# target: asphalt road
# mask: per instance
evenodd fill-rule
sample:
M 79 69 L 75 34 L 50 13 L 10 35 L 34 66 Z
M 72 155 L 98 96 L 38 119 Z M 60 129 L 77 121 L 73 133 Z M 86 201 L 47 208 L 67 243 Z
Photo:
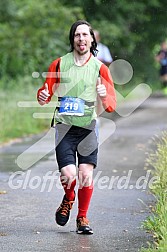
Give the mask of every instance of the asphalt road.
M 54 152 L 52 151 L 28 170 L 16 169 L 17 163 L 14 164 L 14 160 L 9 154 L 13 155 L 18 147 L 20 154 L 31 145 L 29 141 L 1 148 L 0 152 L 2 156 L 7 152 L 12 166 L 14 166 L 15 173 L 7 172 L 1 164 L 2 170 L 0 180 L 0 252 L 33 251 L 54 251 L 58 252 L 63 251 L 97 252 L 106 251 L 114 252 L 118 251 L 123 252 L 137 252 L 142 247 L 148 247 L 147 241 L 152 242 L 152 237 L 141 228 L 142 221 L 150 214 L 150 206 L 155 203 L 153 196 L 149 193 L 148 188 L 152 178 L 149 170 L 144 169 L 146 157 L 148 152 L 155 148 L 154 136 L 161 135 L 162 131 L 167 129 L 167 118 L 166 114 L 167 102 L 167 98 L 159 97 L 151 97 L 138 109 L 129 116 L 125 117 L 117 116 L 115 122 L 111 121 L 116 117 L 110 118 L 108 115 L 100 120 L 100 131 L 101 143 L 99 151 L 99 157 L 98 166 L 94 173 L 94 180 L 95 188 L 88 215 L 94 234 L 90 236 L 85 236 L 76 234 L 75 229 L 75 220 L 77 212 L 77 200 L 75 203 L 71 213 L 71 219 L 67 226 L 63 227 L 58 227 L 54 220 L 54 215 L 55 211 L 62 199 L 63 195 L 63 191 L 60 186 Z M 42 141 L 36 146 L 36 153 L 41 152 L 47 154 L 47 141 Z M 49 135 L 50 143 L 50 147 L 52 143 L 51 135 Z M 31 152 L 35 153 L 34 148 Z

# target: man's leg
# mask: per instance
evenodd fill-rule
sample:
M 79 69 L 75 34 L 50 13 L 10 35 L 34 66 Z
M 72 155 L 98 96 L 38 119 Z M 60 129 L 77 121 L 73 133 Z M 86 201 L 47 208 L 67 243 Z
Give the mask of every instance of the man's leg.
M 89 222 L 87 218 L 87 214 L 89 207 L 93 191 L 93 171 L 94 165 L 90 164 L 80 164 L 79 167 L 79 171 L 78 175 L 79 179 L 78 200 L 78 206 L 77 225 L 77 233 L 82 234 L 93 234 L 93 232 L 89 225 Z
M 61 171 L 61 175 L 60 177 L 61 183 L 64 189 L 66 197 L 69 200 L 74 200 L 75 196 L 75 193 L 74 189 L 76 185 L 76 169 L 75 165 L 69 165 L 67 166 L 62 168 Z
M 58 225 L 64 226 L 68 221 L 70 216 L 70 211 L 74 202 L 75 198 L 75 193 L 74 189 L 76 184 L 76 170 L 75 165 L 67 165 L 61 169 L 61 174 L 60 179 L 65 192 L 62 202 L 60 206 L 57 210 L 55 216 L 56 221 Z

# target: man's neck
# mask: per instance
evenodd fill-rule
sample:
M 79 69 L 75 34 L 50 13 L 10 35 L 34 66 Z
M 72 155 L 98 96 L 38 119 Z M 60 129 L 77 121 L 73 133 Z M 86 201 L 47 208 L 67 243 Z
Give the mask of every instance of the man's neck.
M 80 55 L 76 52 L 74 50 L 74 61 L 77 66 L 83 66 L 89 59 L 91 55 L 91 53 L 89 52 L 85 53 L 87 54 Z

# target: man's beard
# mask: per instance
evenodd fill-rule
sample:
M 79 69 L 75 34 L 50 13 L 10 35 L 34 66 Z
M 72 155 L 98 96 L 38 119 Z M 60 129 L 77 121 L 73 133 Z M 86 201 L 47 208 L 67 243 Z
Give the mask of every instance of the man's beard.
M 83 51 L 77 50 L 78 54 L 80 55 L 84 55 L 89 52 L 88 51 L 88 50 L 81 52 Z

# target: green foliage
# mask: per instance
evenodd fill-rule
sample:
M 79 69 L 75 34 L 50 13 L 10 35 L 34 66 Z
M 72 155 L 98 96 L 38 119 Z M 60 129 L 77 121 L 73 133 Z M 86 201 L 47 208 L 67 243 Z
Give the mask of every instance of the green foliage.
M 136 75 L 140 78 L 142 82 L 146 82 L 150 84 L 158 82 L 158 70 L 155 71 L 155 63 L 153 51 L 155 45 L 160 43 L 167 36 L 167 32 L 165 28 L 166 18 L 166 0 L 155 0 L 151 1 L 147 0 L 134 1 L 124 0 L 117 1 L 111 0 L 75 0 L 71 2 L 66 0 L 62 0 L 63 3 L 70 6 L 74 5 L 82 7 L 87 20 L 92 24 L 95 29 L 99 29 L 101 36 L 102 42 L 108 45 L 115 59 L 122 58 L 129 61 L 134 69 Z
M 1 77 L 7 74 L 13 77 L 20 75 L 31 75 L 32 72 L 37 71 L 42 72 L 47 70 L 49 65 L 54 59 L 63 54 L 69 49 L 68 42 L 69 25 L 79 18 L 83 18 L 83 17 L 80 7 L 72 8 L 63 7 L 58 0 L 51 1 L 43 0 L 29 0 L 27 1 L 4 1 L 6 5 L 2 8 L 7 11 L 8 17 L 2 13 L 2 21 L 0 25 L 0 62 L 3 67 L 2 67 L 0 75 Z
M 154 210 L 153 214 L 143 223 L 144 228 L 153 233 L 154 239 L 155 237 L 155 242 L 156 251 L 167 251 L 167 168 L 166 170 L 167 164 L 167 155 L 166 157 L 167 149 L 167 132 L 163 132 L 162 137 L 158 143 L 157 144 L 157 149 L 155 153 L 150 154 L 146 164 L 154 168 L 153 173 L 153 175 L 158 177 L 159 179 L 156 181 L 151 189 L 156 198 L 157 201 Z M 150 252 L 155 251 L 155 250 L 150 248 L 149 250 L 141 250 Z
M 12 139 L 23 137 L 29 135 L 40 133 L 50 127 L 50 119 L 37 119 L 33 118 L 33 113 L 47 112 L 53 114 L 53 108 L 48 108 L 47 106 L 43 107 L 40 106 L 36 108 L 37 107 L 24 108 L 18 106 L 18 102 L 23 101 L 31 101 L 36 102 L 36 96 L 37 90 L 39 86 L 34 82 L 31 77 L 25 77 L 15 79 L 17 80 L 11 79 L 11 80 L 4 78 L 0 81 L 1 86 L 5 84 L 7 80 L 9 86 L 8 90 L 0 89 L 1 110 L 0 117 L 0 144 L 7 142 Z
M 68 39 L 69 27 L 72 23 L 78 19 L 86 19 L 91 23 L 94 28 L 99 29 L 101 34 L 102 42 L 108 45 L 113 55 L 114 59 L 121 58 L 128 60 L 134 69 L 135 75 L 143 82 L 154 85 L 158 79 L 158 70 L 155 71 L 154 51 L 154 47 L 166 38 L 167 32 L 164 28 L 166 21 L 166 0 L 154 0 L 150 1 L 146 0 L 136 1 L 123 0 L 119 1 L 111 0 L 78 0 L 70 1 L 64 0 L 60 1 L 56 0 L 49 1 L 45 0 L 1 0 L 0 5 L 0 62 L 1 66 L 0 74 L 0 78 L 7 74 L 14 78 L 19 75 L 30 75 L 34 71 L 42 72 L 47 70 L 48 66 L 52 60 L 59 56 L 64 54 L 68 51 L 69 47 Z

